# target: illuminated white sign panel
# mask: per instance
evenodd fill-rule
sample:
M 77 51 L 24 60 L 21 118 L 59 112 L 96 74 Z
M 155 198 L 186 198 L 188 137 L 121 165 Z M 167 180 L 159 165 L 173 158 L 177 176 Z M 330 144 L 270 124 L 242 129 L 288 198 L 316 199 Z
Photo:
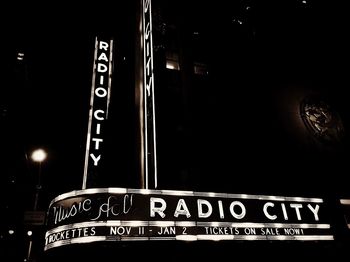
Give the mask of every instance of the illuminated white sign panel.
M 93 177 L 98 175 L 99 168 L 103 160 L 103 144 L 104 140 L 102 135 L 104 131 L 104 123 L 108 117 L 108 112 L 110 96 L 111 83 L 112 67 L 113 45 L 113 41 L 103 41 L 96 38 L 95 41 L 95 50 L 93 68 L 93 72 L 91 92 L 88 128 L 86 147 L 83 183 L 82 187 L 83 189 L 87 188 L 87 178 L 92 176 Z
M 143 28 L 142 32 L 144 61 L 143 66 L 143 76 L 144 80 L 143 85 L 143 109 L 144 117 L 143 115 L 144 143 L 144 160 L 145 168 L 144 172 L 145 188 L 157 188 L 157 168 L 156 145 L 155 111 L 154 88 L 153 59 L 152 27 L 151 0 L 143 0 L 142 13 Z
M 342 206 L 344 214 L 345 221 L 347 225 L 348 229 L 350 229 L 350 199 L 341 199 L 340 202 Z
M 218 193 L 209 193 L 186 191 L 154 190 L 118 188 L 102 188 L 100 189 L 90 189 L 70 192 L 57 197 L 50 204 L 47 220 L 48 230 L 45 236 L 45 250 L 59 246 L 77 243 L 105 241 L 162 240 L 303 240 L 334 240 L 330 228 L 329 220 L 322 198 L 283 197 L 278 196 L 232 194 Z

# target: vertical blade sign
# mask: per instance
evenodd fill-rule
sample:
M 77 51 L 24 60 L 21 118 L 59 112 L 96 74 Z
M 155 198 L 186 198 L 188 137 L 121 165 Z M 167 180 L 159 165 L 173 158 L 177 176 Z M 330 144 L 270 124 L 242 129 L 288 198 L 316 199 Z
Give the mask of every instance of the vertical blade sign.
M 155 108 L 154 91 L 153 57 L 152 28 L 151 0 L 143 0 L 143 33 L 144 71 L 143 95 L 144 99 L 143 107 L 144 117 L 144 148 L 145 152 L 144 156 L 145 170 L 145 189 L 153 188 L 153 189 L 157 188 L 157 165 L 156 142 Z
M 93 186 L 96 178 L 97 178 L 103 164 L 103 144 L 104 140 L 103 137 L 105 122 L 108 117 L 108 112 L 110 97 L 112 66 L 113 40 L 107 41 L 103 41 L 96 38 L 95 41 L 95 48 L 93 68 L 93 73 L 91 91 L 88 128 L 86 147 L 85 158 L 83 182 L 82 189 L 86 189 L 88 187 Z

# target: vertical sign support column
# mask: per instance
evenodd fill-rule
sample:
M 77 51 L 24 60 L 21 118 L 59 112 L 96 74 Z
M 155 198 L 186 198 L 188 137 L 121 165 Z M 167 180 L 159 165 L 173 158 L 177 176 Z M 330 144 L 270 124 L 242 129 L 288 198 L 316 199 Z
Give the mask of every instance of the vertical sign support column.
M 141 130 L 142 150 L 141 154 L 143 159 L 141 161 L 143 187 L 146 189 L 154 189 L 158 187 L 157 174 L 157 165 L 156 142 L 155 108 L 154 89 L 153 58 L 152 26 L 151 0 L 142 0 L 142 40 L 141 47 L 143 50 L 143 85 L 142 92 L 140 92 L 141 103 L 140 110 L 143 112 L 140 112 L 141 122 Z
M 93 181 L 98 175 L 100 169 L 103 164 L 103 134 L 105 125 L 104 124 L 108 117 L 108 113 L 111 89 L 112 64 L 113 52 L 113 40 L 105 41 L 100 40 L 96 37 L 95 42 L 95 46 L 91 92 L 90 103 L 88 128 L 86 146 L 83 181 L 81 189 L 86 189 L 88 187 L 88 179 Z

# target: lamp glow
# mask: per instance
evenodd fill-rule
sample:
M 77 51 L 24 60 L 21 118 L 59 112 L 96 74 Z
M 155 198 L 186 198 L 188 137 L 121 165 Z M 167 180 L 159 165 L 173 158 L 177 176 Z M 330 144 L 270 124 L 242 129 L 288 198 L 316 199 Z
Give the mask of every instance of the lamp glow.
M 42 149 L 38 149 L 34 151 L 33 152 L 31 156 L 31 159 L 35 162 L 42 162 L 46 159 L 47 155 L 47 153 Z

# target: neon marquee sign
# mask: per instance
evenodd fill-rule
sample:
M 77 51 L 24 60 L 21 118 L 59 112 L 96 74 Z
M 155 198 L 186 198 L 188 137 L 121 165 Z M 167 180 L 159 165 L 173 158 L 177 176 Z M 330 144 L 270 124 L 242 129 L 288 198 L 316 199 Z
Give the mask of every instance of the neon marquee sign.
M 236 194 L 197 192 L 187 191 L 157 190 L 117 188 L 95 188 L 85 190 L 75 191 L 56 197 L 50 204 L 47 220 L 48 230 L 45 236 L 45 250 L 64 245 L 79 243 L 106 241 L 167 240 L 182 240 L 186 241 L 201 240 L 320 240 L 333 240 L 329 219 L 325 210 L 323 199 L 319 198 L 288 197 L 276 196 Z

